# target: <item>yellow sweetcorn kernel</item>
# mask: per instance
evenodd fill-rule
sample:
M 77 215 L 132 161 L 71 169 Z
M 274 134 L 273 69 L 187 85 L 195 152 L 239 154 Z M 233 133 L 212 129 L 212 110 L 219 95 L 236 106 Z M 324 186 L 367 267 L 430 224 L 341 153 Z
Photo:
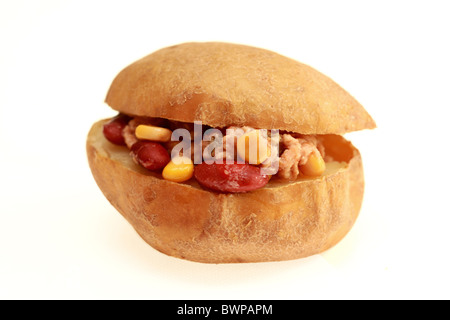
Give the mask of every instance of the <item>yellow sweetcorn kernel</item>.
M 166 128 L 159 127 L 148 125 L 139 125 L 136 129 L 135 134 L 138 139 L 162 142 L 166 142 L 170 141 L 172 133 L 172 131 Z
M 313 152 L 310 156 L 308 160 L 305 165 L 300 166 L 300 170 L 304 175 L 314 177 L 322 175 L 326 168 L 326 165 L 321 155 L 317 152 Z
M 188 180 L 192 178 L 194 171 L 194 167 L 193 163 L 191 159 L 187 157 L 175 157 L 167 164 L 163 170 L 162 175 L 165 180 L 176 182 L 183 182 Z
M 245 161 L 250 164 L 258 165 L 265 161 L 266 159 L 270 157 L 270 147 L 266 138 L 262 136 L 260 130 L 254 130 L 247 133 L 238 138 L 237 143 L 237 153 L 239 157 Z

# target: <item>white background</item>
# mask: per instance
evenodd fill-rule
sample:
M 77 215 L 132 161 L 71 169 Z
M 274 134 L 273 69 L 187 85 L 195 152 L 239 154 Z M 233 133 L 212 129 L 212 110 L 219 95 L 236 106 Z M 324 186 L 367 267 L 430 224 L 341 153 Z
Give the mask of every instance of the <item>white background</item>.
M 450 23 L 448 1 L 189 1 L 0 1 L 0 299 L 373 299 L 449 299 L 450 230 L 448 150 L 450 94 Z M 103 196 L 91 176 L 85 154 L 85 139 L 92 122 L 116 114 L 102 102 L 112 79 L 126 65 L 162 47 L 188 41 L 228 41 L 267 48 L 308 64 L 331 77 L 360 101 L 377 122 L 378 129 L 348 134 L 363 156 L 367 183 L 365 199 L 359 220 L 345 239 L 326 253 L 302 260 L 275 263 L 212 265 L 189 262 L 165 256 L 146 245 Z

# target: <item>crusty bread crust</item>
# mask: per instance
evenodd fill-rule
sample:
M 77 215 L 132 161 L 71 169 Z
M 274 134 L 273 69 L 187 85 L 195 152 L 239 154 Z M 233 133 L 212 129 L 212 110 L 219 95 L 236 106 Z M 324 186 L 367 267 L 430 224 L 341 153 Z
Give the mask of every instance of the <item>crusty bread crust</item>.
M 284 130 L 306 134 L 341 134 L 352 131 L 374 128 L 375 122 L 360 104 L 349 94 L 332 80 L 309 66 L 267 50 L 241 45 L 226 43 L 187 43 L 162 49 L 151 54 L 132 64 L 120 72 L 113 82 L 106 97 L 106 103 L 116 110 L 131 115 L 139 116 L 158 117 L 186 122 L 200 121 L 213 127 L 226 127 L 232 125 Z
M 88 136 L 87 151 L 89 162 L 95 180 L 111 204 L 128 220 L 144 240 L 157 250 L 175 257 L 206 263 L 260 262 L 296 259 L 319 253 L 333 246 L 345 236 L 356 220 L 362 203 L 364 184 L 362 163 L 359 151 L 341 136 L 333 135 L 324 137 L 325 145 L 337 161 L 345 161 L 346 165 L 336 171 L 315 179 L 284 183 L 270 181 L 266 187 L 245 194 L 221 194 L 202 189 L 194 180 L 188 183 L 176 183 L 164 180 L 158 173 L 151 173 L 134 164 L 126 148 L 112 145 L 102 135 L 102 122 L 95 123 Z

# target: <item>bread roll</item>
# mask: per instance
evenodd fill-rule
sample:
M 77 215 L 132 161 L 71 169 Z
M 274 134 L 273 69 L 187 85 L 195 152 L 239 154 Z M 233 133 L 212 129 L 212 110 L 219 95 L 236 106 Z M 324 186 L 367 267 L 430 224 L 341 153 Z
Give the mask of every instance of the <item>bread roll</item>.
M 170 256 L 206 263 L 226 263 L 276 261 L 302 258 L 324 251 L 336 244 L 346 235 L 356 221 L 362 203 L 364 188 L 363 168 L 359 151 L 340 135 L 350 131 L 374 128 L 376 123 L 358 102 L 332 80 L 310 67 L 270 51 L 247 46 L 224 43 L 187 43 L 160 50 L 132 64 L 119 73 L 112 83 L 105 102 L 119 112 L 132 116 L 153 117 L 185 122 L 200 121 L 213 127 L 246 126 L 269 129 L 278 129 L 296 133 L 320 135 L 327 153 L 336 161 L 328 163 L 324 174 L 316 178 L 303 178 L 290 182 L 273 179 L 263 188 L 245 193 L 219 193 L 204 189 L 193 179 L 183 183 L 165 181 L 159 173 L 147 171 L 133 162 L 126 147 L 115 146 L 106 140 L 102 133 L 102 127 L 106 120 L 94 124 L 87 138 L 87 154 L 94 178 L 108 200 L 129 222 L 143 239 L 154 248 Z

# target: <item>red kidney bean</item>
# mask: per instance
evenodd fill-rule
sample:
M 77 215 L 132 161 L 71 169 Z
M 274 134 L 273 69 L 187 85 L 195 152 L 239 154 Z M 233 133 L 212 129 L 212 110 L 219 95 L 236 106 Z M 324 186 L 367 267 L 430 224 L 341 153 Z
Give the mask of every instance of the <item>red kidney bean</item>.
M 122 133 L 122 131 L 131 119 L 129 117 L 125 115 L 120 114 L 119 115 L 110 120 L 110 121 L 103 126 L 103 133 L 106 139 L 113 143 L 113 144 L 120 145 L 125 145 L 125 142 Z
M 210 164 L 203 162 L 195 167 L 194 175 L 200 185 L 215 191 L 221 192 L 240 193 L 255 190 L 263 187 L 268 183 L 270 176 L 261 174 L 260 168 L 247 164 L 241 164 L 237 163 L 229 164 L 218 164 L 214 163 Z
M 170 156 L 168 152 L 160 143 L 148 141 L 139 141 L 134 144 L 131 149 L 131 154 L 134 160 L 139 164 L 145 168 L 152 171 L 157 171 L 163 169 L 170 161 Z

